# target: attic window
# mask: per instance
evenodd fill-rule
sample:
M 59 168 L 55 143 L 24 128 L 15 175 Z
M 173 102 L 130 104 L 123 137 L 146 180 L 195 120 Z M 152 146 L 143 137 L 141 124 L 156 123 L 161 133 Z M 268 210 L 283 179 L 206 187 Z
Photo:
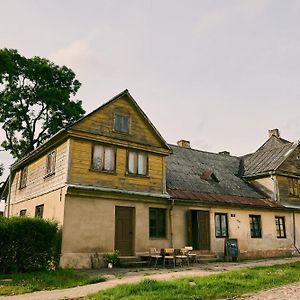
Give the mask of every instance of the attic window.
M 130 119 L 128 115 L 123 115 L 116 113 L 114 116 L 114 130 L 120 132 L 125 133 L 129 133 L 129 119 Z
M 200 177 L 202 177 L 200 178 L 207 181 L 212 180 L 216 182 L 220 182 L 219 181 L 217 177 L 214 173 L 213 171 L 209 170 L 205 170 Z

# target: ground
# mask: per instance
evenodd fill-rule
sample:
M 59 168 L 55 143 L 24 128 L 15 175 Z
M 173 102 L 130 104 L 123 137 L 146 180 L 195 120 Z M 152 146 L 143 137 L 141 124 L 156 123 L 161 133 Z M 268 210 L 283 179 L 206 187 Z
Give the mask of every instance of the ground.
M 105 282 L 72 288 L 62 290 L 44 291 L 27 294 L 4 297 L 0 297 L 0 300 L 41 300 L 76 299 L 98 291 L 126 283 L 136 283 L 146 278 L 158 280 L 167 280 L 189 276 L 205 276 L 225 271 L 248 267 L 263 266 L 270 266 L 276 264 L 282 264 L 299 261 L 300 257 L 293 257 L 295 258 L 272 259 L 238 262 L 231 262 L 211 263 L 203 265 L 197 264 L 187 268 L 165 269 L 143 269 L 141 270 L 115 269 L 86 270 L 82 272 L 92 273 L 93 275 L 97 274 L 105 277 L 108 280 Z M 263 292 L 253 295 L 247 295 L 240 298 L 241 299 L 299 299 L 293 293 L 300 295 L 300 283 L 286 286 L 268 291 Z

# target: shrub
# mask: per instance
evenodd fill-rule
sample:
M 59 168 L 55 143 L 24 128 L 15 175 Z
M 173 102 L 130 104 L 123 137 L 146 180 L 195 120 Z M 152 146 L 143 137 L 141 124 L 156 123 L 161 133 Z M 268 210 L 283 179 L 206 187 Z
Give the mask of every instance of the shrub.
M 44 270 L 52 266 L 56 266 L 59 258 L 58 251 L 60 247 L 60 237 L 56 223 L 37 218 L 18 217 L 14 217 L 9 219 L 5 218 L 0 218 L 0 273 L 25 272 L 40 270 Z
M 103 254 L 103 258 L 106 263 L 109 264 L 107 263 L 112 263 L 113 266 L 119 266 L 120 264 L 119 252 L 120 251 L 116 250 L 115 251 L 111 253 L 107 253 Z

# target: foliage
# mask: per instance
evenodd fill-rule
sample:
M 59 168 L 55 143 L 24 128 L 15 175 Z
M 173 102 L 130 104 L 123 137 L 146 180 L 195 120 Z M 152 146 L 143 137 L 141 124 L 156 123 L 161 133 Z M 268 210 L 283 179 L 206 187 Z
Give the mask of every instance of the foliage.
M 54 268 L 57 266 L 58 258 L 58 253 L 60 245 L 60 239 L 56 223 L 37 218 L 18 217 L 14 217 L 9 219 L 5 218 L 0 218 L 0 273 L 23 272 L 28 272 L 38 270 L 44 270 L 48 268 Z
M 0 164 L 0 176 L 2 176 L 4 169 L 4 168 L 3 164 Z
M 120 251 L 116 250 L 115 251 L 111 253 L 107 253 L 103 254 L 103 258 L 106 263 L 109 264 L 107 263 L 112 263 L 113 266 L 118 266 L 120 265 L 120 261 L 119 252 Z
M 237 270 L 204 277 L 196 277 L 186 278 L 169 281 L 158 281 L 146 279 L 140 283 L 136 284 L 121 285 L 117 287 L 103 291 L 87 297 L 86 299 L 124 299 L 128 300 L 139 299 L 207 299 L 232 298 L 246 293 L 255 292 L 259 290 L 271 288 L 278 286 L 300 281 L 300 262 L 289 264 L 266 267 L 260 267 Z
M 7 275 L 0 274 L 0 295 L 11 295 L 20 294 L 42 290 L 62 289 L 76 286 L 105 281 L 102 277 L 89 277 L 88 275 L 81 272 L 69 269 L 58 269 L 53 271 L 34 272 L 28 273 L 19 273 Z
M 81 84 L 75 77 L 74 72 L 65 66 L 60 67 L 46 59 L 38 57 L 28 58 L 20 55 L 16 49 L 0 49 L 0 122 L 6 134 L 6 139 L 1 146 L 12 154 L 14 158 L 20 158 L 31 151 L 61 129 L 79 119 L 85 113 L 81 105 L 81 101 L 74 101 L 69 98 L 75 96 Z

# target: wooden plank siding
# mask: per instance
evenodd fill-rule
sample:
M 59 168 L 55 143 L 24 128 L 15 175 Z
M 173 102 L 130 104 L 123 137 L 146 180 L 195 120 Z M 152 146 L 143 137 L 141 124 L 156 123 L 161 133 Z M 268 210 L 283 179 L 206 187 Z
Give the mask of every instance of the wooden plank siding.
M 68 155 L 69 153 L 69 142 L 67 141 L 56 148 L 56 155 L 55 174 L 45 178 L 47 155 L 48 153 L 28 165 L 27 164 L 28 170 L 26 188 L 19 189 L 20 181 L 21 170 L 17 171 L 12 183 L 11 192 L 11 204 L 40 196 L 58 189 L 65 186 L 67 178 Z
M 128 96 L 124 96 L 109 104 L 91 114 L 88 118 L 84 119 L 71 128 L 74 130 L 77 130 L 88 133 L 105 136 L 110 138 L 128 141 L 134 143 L 152 146 L 153 147 L 165 147 L 162 143 L 159 138 L 150 127 L 140 113 L 129 100 Z M 117 113 L 130 116 L 130 130 L 129 134 L 121 133 L 117 132 L 113 130 L 114 114 Z
M 278 171 L 286 173 L 293 175 L 299 176 L 300 178 L 300 147 L 298 146 L 287 158 L 278 169 Z
M 165 157 L 161 155 L 148 152 L 148 177 L 138 176 L 126 175 L 127 149 L 122 147 L 116 147 L 116 169 L 115 173 L 110 173 L 91 170 L 91 163 L 93 142 L 85 140 L 73 139 L 72 142 L 72 151 L 70 163 L 71 169 L 69 175 L 68 183 L 100 187 L 146 192 L 153 193 L 164 193 L 163 171 L 164 172 Z

